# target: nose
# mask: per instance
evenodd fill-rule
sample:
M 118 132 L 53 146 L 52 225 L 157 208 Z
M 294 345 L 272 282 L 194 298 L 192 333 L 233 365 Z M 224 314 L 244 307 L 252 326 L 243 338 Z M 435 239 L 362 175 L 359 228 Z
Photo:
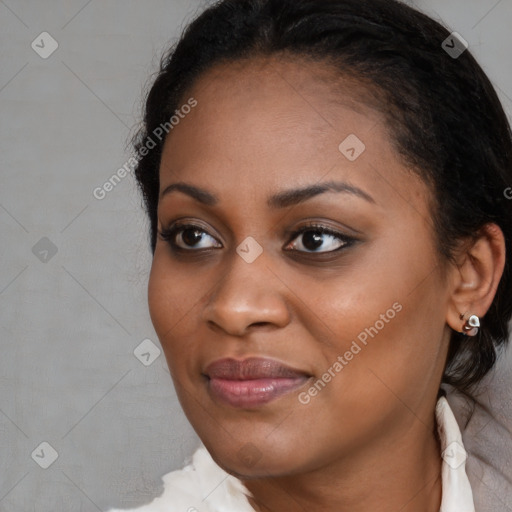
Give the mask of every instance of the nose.
M 285 294 L 286 288 L 269 266 L 263 254 L 250 264 L 245 261 L 235 253 L 228 268 L 217 283 L 205 304 L 203 311 L 202 318 L 212 328 L 216 327 L 233 336 L 242 336 L 257 328 L 276 328 L 285 327 L 290 321 L 290 313 Z

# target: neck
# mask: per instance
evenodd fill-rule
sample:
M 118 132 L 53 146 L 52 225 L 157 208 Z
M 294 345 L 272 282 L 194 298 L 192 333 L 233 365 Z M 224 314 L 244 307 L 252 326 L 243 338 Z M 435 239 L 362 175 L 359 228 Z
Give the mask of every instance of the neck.
M 416 419 L 413 425 L 399 435 L 379 437 L 362 451 L 315 470 L 297 475 L 254 479 L 242 482 L 254 496 L 249 501 L 257 512 L 340 512 L 344 511 L 357 512 L 397 512 L 438 512 L 441 504 L 441 471 L 440 444 L 434 432 L 434 423 L 427 425 Z

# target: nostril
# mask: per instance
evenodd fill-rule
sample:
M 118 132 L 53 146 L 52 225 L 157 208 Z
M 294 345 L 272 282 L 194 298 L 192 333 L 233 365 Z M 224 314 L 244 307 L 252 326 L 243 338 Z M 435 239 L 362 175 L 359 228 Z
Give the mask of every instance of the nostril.
M 266 327 L 272 324 L 269 322 L 253 322 L 255 323 L 251 323 L 249 327 Z

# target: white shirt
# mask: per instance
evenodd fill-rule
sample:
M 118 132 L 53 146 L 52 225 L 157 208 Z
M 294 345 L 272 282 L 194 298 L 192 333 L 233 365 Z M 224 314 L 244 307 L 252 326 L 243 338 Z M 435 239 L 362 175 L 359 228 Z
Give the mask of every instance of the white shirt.
M 247 498 L 250 493 L 240 480 L 226 472 L 216 464 L 205 447 L 201 445 L 193 455 L 191 462 L 182 469 L 171 472 L 163 476 L 164 490 L 161 496 L 153 500 L 150 504 L 134 509 L 129 512 L 255 512 Z M 440 512 L 475 512 L 472 491 L 465 469 L 466 453 L 463 444 L 460 430 L 453 413 L 445 397 L 440 397 L 435 409 L 437 428 L 441 443 L 443 461 L 442 468 L 442 500 Z M 106 512 L 124 512 L 118 509 L 111 509 Z

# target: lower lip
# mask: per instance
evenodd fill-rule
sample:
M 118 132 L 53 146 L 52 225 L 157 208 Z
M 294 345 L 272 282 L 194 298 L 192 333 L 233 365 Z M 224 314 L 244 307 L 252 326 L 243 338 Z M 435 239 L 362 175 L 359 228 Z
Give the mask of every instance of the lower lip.
M 221 401 L 234 407 L 247 408 L 261 406 L 297 389 L 303 385 L 308 379 L 307 377 L 299 377 L 295 378 L 268 378 L 249 380 L 231 380 L 216 378 L 209 379 L 209 389 L 212 394 Z

